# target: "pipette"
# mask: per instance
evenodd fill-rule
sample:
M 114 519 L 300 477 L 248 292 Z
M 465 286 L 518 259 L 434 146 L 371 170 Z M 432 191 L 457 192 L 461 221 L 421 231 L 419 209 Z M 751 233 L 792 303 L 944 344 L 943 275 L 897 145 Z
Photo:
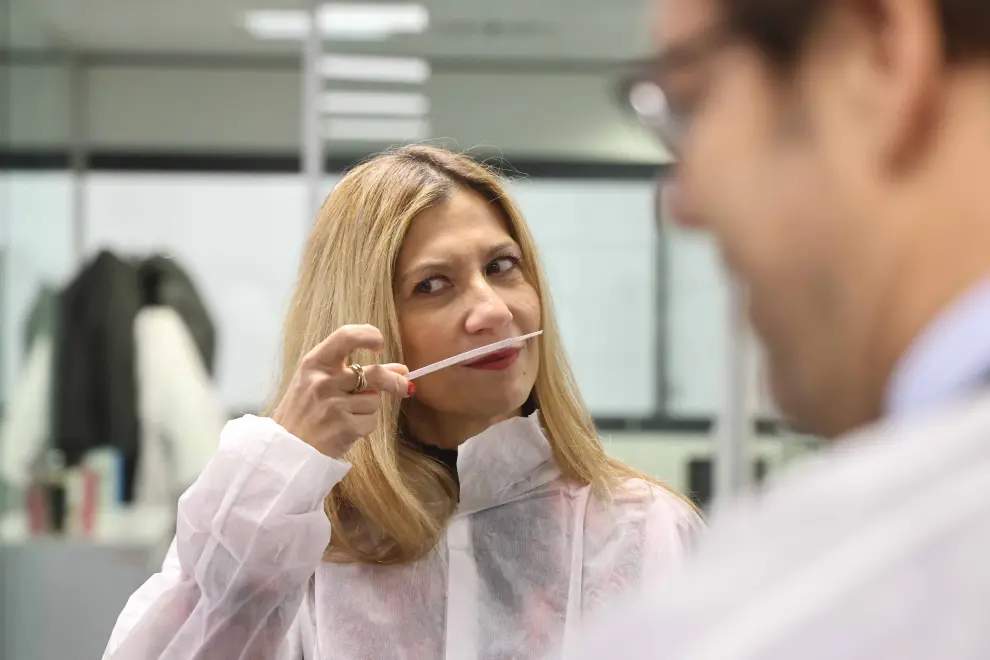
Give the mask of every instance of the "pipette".
M 504 340 L 457 355 L 418 369 L 408 374 L 407 379 L 410 381 L 435 372 L 445 368 L 488 355 L 510 347 L 542 334 L 542 330 L 528 334 Z

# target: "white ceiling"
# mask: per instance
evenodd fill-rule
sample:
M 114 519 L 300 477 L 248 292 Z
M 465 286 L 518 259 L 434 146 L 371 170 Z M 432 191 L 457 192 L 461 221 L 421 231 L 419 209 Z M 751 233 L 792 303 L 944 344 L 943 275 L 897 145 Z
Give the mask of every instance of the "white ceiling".
M 340 51 L 420 55 L 435 58 L 474 58 L 490 60 L 533 59 L 612 61 L 629 59 L 644 54 L 647 44 L 648 0 L 423 0 L 430 12 L 431 28 L 425 35 L 398 37 L 383 42 L 341 43 L 327 47 Z M 247 35 L 240 23 L 247 9 L 278 8 L 305 8 L 307 0 L 11 0 L 11 45 L 22 48 L 47 48 L 89 52 L 239 55 L 291 54 L 299 51 L 299 44 L 258 42 Z

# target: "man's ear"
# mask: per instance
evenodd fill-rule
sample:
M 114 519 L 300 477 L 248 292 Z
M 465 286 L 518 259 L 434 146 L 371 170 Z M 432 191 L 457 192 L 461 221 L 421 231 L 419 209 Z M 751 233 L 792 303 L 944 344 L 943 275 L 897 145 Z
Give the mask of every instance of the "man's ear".
M 873 70 L 867 77 L 867 83 L 877 85 L 872 93 L 875 104 L 877 137 L 880 156 L 891 171 L 896 172 L 911 168 L 919 156 L 930 145 L 941 100 L 941 71 L 944 66 L 944 46 L 935 3 L 931 0 L 857 0 L 853 3 L 858 19 L 866 22 L 872 40 L 867 67 Z

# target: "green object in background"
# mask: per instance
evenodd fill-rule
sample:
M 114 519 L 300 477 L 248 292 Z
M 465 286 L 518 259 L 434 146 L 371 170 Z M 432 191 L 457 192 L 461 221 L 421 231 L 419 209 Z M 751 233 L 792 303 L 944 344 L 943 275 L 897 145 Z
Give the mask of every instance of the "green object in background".
M 55 328 L 59 294 L 54 288 L 43 286 L 34 302 L 25 322 L 23 344 L 22 350 L 26 353 L 39 335 L 53 335 Z

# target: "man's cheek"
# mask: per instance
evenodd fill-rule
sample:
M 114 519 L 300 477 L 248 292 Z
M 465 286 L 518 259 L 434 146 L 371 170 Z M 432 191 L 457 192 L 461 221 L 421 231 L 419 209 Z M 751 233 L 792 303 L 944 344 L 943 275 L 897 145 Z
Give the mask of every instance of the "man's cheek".
M 662 182 L 660 192 L 660 204 L 663 219 L 682 229 L 704 229 L 705 225 L 702 214 L 697 207 L 688 202 L 684 186 L 678 178 L 672 178 Z

